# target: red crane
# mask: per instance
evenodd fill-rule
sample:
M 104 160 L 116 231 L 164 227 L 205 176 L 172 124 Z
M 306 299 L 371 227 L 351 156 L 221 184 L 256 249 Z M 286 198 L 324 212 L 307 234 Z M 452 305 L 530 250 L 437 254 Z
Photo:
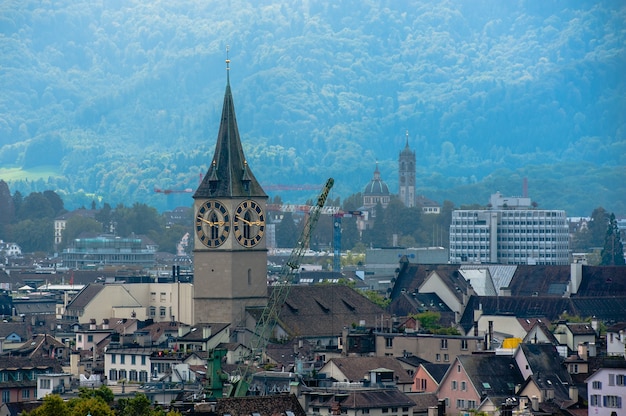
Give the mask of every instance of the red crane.
M 174 193 L 191 193 L 194 191 L 190 188 L 182 189 L 166 189 L 156 188 L 153 190 L 157 193 L 169 194 Z

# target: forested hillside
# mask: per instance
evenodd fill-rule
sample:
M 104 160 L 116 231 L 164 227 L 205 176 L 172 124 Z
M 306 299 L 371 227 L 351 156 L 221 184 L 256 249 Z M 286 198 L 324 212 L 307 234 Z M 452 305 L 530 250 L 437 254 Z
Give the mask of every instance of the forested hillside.
M 372 176 L 376 161 L 391 190 L 397 193 L 397 158 L 407 139 L 417 155 L 419 192 L 439 201 L 448 200 L 458 204 L 486 203 L 491 193 L 520 194 L 523 176 L 528 178 L 530 195 L 542 208 L 566 209 L 570 215 L 588 215 L 597 205 L 626 216 L 626 27 L 626 4 L 610 0 L 570 2 L 430 1 L 217 1 L 53 1 L 6 0 L 0 4 L 0 176 L 22 194 L 53 189 L 62 196 L 67 208 L 90 204 L 93 199 L 113 204 L 141 202 L 163 209 L 192 202 L 189 194 L 157 194 L 154 189 L 194 189 L 211 160 L 226 81 L 226 49 L 229 44 L 230 77 L 240 131 L 249 164 L 263 185 L 322 184 L 329 175 L 335 177 L 335 196 L 343 199 L 361 190 Z M 301 203 L 318 192 L 283 193 L 283 199 Z

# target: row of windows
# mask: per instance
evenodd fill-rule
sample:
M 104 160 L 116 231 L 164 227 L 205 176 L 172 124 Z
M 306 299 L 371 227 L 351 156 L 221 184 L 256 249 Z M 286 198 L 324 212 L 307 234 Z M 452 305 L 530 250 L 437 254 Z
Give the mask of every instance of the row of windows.
M 166 302 L 167 300 L 167 293 L 165 292 L 160 292 L 160 302 Z M 151 292 L 151 299 L 153 302 L 156 301 L 156 292 Z M 170 292 L 170 296 L 171 298 L 171 294 Z
M 622 408 L 622 396 L 608 395 L 603 396 L 599 395 L 593 394 L 590 397 L 590 401 L 589 405 L 595 407 L 620 408 Z
M 458 388 L 458 384 L 459 384 L 456 380 L 452 380 L 451 383 L 451 389 L 453 390 L 457 390 Z M 460 390 L 463 391 L 467 391 L 467 386 L 466 381 L 461 381 L 460 386 Z
M 138 355 L 130 354 L 130 361 L 131 365 L 136 365 Z M 126 356 L 129 354 L 119 354 L 120 360 L 120 364 L 125 364 L 126 362 Z M 117 361 L 117 354 L 111 354 L 111 363 L 116 365 Z M 146 365 L 146 357 L 147 356 L 143 355 L 138 356 L 140 357 L 141 365 Z
M 159 316 L 162 317 L 166 317 L 167 315 L 167 311 L 166 307 L 160 307 L 159 310 Z M 149 316 L 151 317 L 155 317 L 156 315 L 156 307 L 152 306 L 149 309 Z
M 448 342 L 449 340 L 445 338 L 441 338 L 443 339 L 440 339 L 440 349 L 448 349 Z M 385 347 L 388 348 L 392 348 L 393 346 L 393 337 L 388 337 L 386 338 L 385 339 Z M 468 340 L 466 339 L 462 339 L 461 338 L 460 343 L 461 350 L 467 350 L 468 348 Z M 449 354 L 445 354 L 446 356 Z
M 456 403 L 457 409 L 476 409 L 476 402 L 475 400 L 471 400 L 457 399 Z
M 148 372 L 144 370 L 140 371 L 133 370 L 127 371 L 122 369 L 122 370 L 111 369 L 109 372 L 109 380 L 115 381 L 119 380 L 123 380 L 144 382 L 148 382 Z

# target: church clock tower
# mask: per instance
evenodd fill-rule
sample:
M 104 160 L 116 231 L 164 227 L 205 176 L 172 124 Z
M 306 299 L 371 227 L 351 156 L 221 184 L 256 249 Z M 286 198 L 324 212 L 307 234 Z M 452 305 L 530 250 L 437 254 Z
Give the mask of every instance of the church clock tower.
M 207 172 L 194 195 L 194 319 L 195 323 L 208 322 L 231 323 L 233 329 L 243 323 L 246 307 L 264 307 L 267 303 L 267 250 L 265 237 L 267 196 L 247 164 L 239 136 L 229 78 L 230 60 L 226 59 L 227 81 L 220 124 L 214 154 Z

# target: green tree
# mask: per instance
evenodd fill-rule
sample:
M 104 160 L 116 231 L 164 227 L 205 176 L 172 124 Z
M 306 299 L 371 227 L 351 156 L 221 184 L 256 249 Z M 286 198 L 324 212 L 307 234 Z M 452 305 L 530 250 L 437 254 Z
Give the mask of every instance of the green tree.
M 111 232 L 112 222 L 112 209 L 109 203 L 104 203 L 103 207 L 99 210 L 95 214 L 94 218 L 102 224 L 104 228 L 104 232 L 107 233 Z
M 98 398 L 109 404 L 113 403 L 114 399 L 114 394 L 110 388 L 106 385 L 102 385 L 97 389 L 91 389 L 84 387 L 79 387 L 79 392 L 78 396 L 83 399 L 92 398 Z
M 81 233 L 94 233 L 98 234 L 103 232 L 102 224 L 95 219 L 78 215 L 76 215 L 69 218 L 66 222 L 66 227 L 63 231 L 61 247 L 59 248 L 66 248 L 72 243 L 74 239 L 78 238 Z
M 390 303 L 391 299 L 385 297 L 385 296 L 378 292 L 373 290 L 367 290 L 363 292 L 363 295 L 372 302 L 376 304 L 382 308 L 386 308 Z
M 143 394 L 138 394 L 130 398 L 122 398 L 118 400 L 117 407 L 117 416 L 151 416 L 155 413 L 151 407 L 151 403 L 149 399 Z
M 28 413 L 25 413 L 24 416 L 50 416 L 69 415 L 69 409 L 68 404 L 58 395 L 52 394 L 44 397 L 42 403 L 42 405 Z
M 380 248 L 381 247 L 385 247 L 389 245 L 388 230 L 385 223 L 385 211 L 380 201 L 375 207 L 375 216 L 372 228 L 364 232 L 364 238 L 365 242 L 370 244 L 371 246 Z
M 29 219 L 34 220 L 49 219 L 53 219 L 55 215 L 55 211 L 49 200 L 41 193 L 37 192 L 33 192 L 25 198 L 19 212 L 19 219 L 24 220 Z
M 300 233 L 294 221 L 293 216 L 291 212 L 285 212 L 281 221 L 276 227 L 276 241 L 277 247 L 290 249 L 296 246 L 298 238 Z
M 9 235 L 12 241 L 15 241 L 22 249 L 26 253 L 39 251 L 44 252 L 49 252 L 53 249 L 54 235 L 54 225 L 50 218 L 41 218 L 39 219 L 27 219 L 9 227 Z
M 100 397 L 89 397 L 87 398 L 79 398 L 71 399 L 68 404 L 69 410 L 66 414 L 70 416 L 84 416 L 88 414 L 92 416 L 115 416 L 115 413 L 108 403 L 107 403 Z M 49 416 L 59 416 L 55 414 Z
M 8 185 L 4 180 L 0 180 L 0 239 L 7 239 L 6 234 L 6 227 L 14 221 L 15 217 L 15 209 L 13 199 L 10 192 Z
M 64 207 L 64 203 L 60 196 L 56 192 L 49 190 L 43 191 L 43 196 L 48 200 L 53 210 L 55 217 L 61 214 L 65 211 Z
M 621 241 L 620 232 L 616 220 L 615 215 L 611 212 L 605 238 L 604 246 L 601 253 L 601 265 L 625 265 L 623 242 Z

